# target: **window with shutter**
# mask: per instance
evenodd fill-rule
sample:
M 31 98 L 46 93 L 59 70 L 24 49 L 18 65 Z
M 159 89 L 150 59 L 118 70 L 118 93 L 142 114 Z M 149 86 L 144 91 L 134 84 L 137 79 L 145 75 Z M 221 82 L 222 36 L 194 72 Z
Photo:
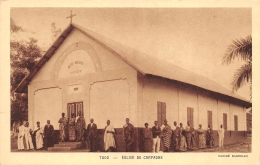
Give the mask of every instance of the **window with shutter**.
M 164 124 L 164 120 L 166 119 L 166 103 L 164 102 L 159 102 L 158 100 L 157 105 L 157 121 L 159 126 L 162 126 L 160 125 Z
M 225 113 L 223 113 L 223 127 L 226 131 L 227 129 L 227 114 Z
M 193 108 L 187 107 L 187 122 L 190 121 L 190 124 L 193 128 L 194 126 L 194 120 L 193 115 L 194 117 L 193 113 L 193 111 L 194 113 Z
M 238 119 L 237 115 L 234 115 L 234 127 L 235 131 L 238 131 Z
M 209 111 L 207 111 L 208 117 L 208 126 L 210 124 L 212 127 L 212 111 L 207 110 Z
M 163 123 L 166 118 L 166 103 L 162 102 L 161 106 L 162 104 L 161 111 L 161 119 Z
M 161 115 L 161 102 L 157 102 L 157 121 L 159 126 L 161 126 L 162 123 L 161 118 L 162 118 Z

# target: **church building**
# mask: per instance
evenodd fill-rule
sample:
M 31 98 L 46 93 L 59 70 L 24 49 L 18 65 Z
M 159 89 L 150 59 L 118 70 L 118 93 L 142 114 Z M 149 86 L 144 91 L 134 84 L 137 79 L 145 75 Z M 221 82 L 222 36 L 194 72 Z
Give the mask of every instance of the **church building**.
M 102 150 L 103 140 L 103 131 L 106 125 L 107 118 L 109 119 L 116 130 L 116 139 L 117 151 L 125 151 L 122 134 L 122 128 L 125 123 L 126 118 L 130 118 L 130 123 L 134 125 L 136 130 L 135 151 L 142 151 L 140 140 L 140 130 L 144 127 L 144 123 L 148 123 L 150 128 L 154 125 L 154 121 L 158 120 L 159 125 L 163 124 L 163 120 L 167 119 L 169 124 L 173 127 L 173 122 L 183 123 L 184 128 L 189 120 L 192 126 L 197 129 L 200 123 L 205 130 L 208 124 L 212 125 L 214 131 L 215 141 L 215 145 L 218 145 L 217 130 L 222 123 L 226 131 L 224 145 L 240 142 L 245 139 L 245 132 L 247 128 L 246 119 L 246 109 L 252 106 L 251 102 L 235 94 L 213 81 L 207 78 L 184 69 L 128 47 L 75 24 L 70 24 L 62 33 L 39 61 L 34 68 L 23 80 L 15 91 L 19 93 L 28 93 L 28 119 L 32 127 L 36 127 L 36 122 L 40 120 L 41 126 L 45 125 L 47 120 L 50 120 L 55 130 L 59 130 L 59 125 L 58 121 L 64 111 L 68 119 L 72 113 L 82 112 L 87 124 L 92 117 L 99 130 L 99 138 L 98 140 L 99 150 Z

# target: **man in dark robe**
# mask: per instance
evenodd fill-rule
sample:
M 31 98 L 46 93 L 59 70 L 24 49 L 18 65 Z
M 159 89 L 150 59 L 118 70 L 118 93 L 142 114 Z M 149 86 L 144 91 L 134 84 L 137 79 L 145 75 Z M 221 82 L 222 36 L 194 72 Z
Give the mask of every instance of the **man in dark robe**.
M 90 120 L 90 124 L 88 124 L 87 131 L 88 140 L 89 144 L 90 152 L 95 152 L 96 150 L 96 146 L 97 130 L 97 126 L 94 122 L 93 124 L 94 120 L 94 119 L 91 118 Z
M 54 127 L 50 124 L 50 120 L 47 120 L 47 123 L 44 128 L 44 147 L 47 151 L 48 147 L 53 147 L 53 142 L 52 138 L 54 133 Z
M 134 150 L 133 146 L 134 140 L 134 127 L 133 125 L 129 123 L 129 118 L 126 118 L 126 123 L 123 127 L 123 138 L 125 142 L 126 146 L 126 152 L 133 152 Z

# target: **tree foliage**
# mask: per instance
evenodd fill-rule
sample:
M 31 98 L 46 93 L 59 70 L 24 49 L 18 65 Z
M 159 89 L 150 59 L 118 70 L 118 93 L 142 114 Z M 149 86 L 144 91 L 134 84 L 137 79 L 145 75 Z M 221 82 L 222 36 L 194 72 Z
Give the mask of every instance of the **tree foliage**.
M 11 123 L 15 122 L 16 121 L 26 120 L 27 122 L 28 118 L 28 98 L 27 94 L 16 94 L 15 99 L 11 99 Z
M 42 55 L 42 51 L 41 49 L 37 44 L 37 40 L 33 38 L 29 38 L 29 40 L 28 41 L 22 40 L 11 39 L 10 44 L 10 56 L 11 74 L 10 78 L 11 86 L 11 91 L 12 91 L 16 88 L 26 75 L 32 70 L 34 66 Z M 26 93 L 17 93 L 13 95 L 12 94 L 11 101 L 11 122 L 22 120 L 27 120 L 28 118 L 28 98 Z M 11 36 L 18 33 L 25 32 L 25 29 L 15 24 L 14 20 L 11 18 L 11 26 L 10 32 L 11 30 Z
M 236 91 L 245 84 L 248 83 L 250 83 L 250 89 L 251 91 L 252 79 L 252 37 L 250 36 L 246 37 L 246 38 L 238 40 L 238 39 L 233 41 L 233 42 L 228 48 L 224 57 L 223 58 L 223 64 L 228 64 L 232 63 L 235 59 L 241 60 L 245 62 L 234 74 L 232 82 L 232 90 L 235 91 Z
M 11 86 L 11 91 L 17 88 L 20 83 L 28 73 L 32 71 L 35 65 L 42 56 L 44 52 L 38 45 L 37 39 L 31 37 L 26 40 L 19 40 L 14 37 L 16 33 L 17 34 L 26 32 L 27 30 L 17 25 L 11 17 L 10 24 L 11 39 L 10 44 L 10 56 L 11 74 L 10 78 Z M 16 122 L 14 121 L 28 120 L 28 97 L 27 93 L 16 93 L 13 95 L 11 95 L 11 123 Z M 53 42 L 61 33 L 61 28 L 56 28 L 56 24 L 53 22 L 51 25 L 52 38 Z
M 11 53 L 10 51 L 11 69 L 12 67 L 11 74 L 11 90 L 14 90 L 25 76 L 28 72 L 32 71 L 33 68 L 41 56 L 42 52 L 41 48 L 37 45 L 37 40 L 33 38 L 29 38 L 29 41 L 20 40 L 22 41 L 11 40 L 10 47 Z

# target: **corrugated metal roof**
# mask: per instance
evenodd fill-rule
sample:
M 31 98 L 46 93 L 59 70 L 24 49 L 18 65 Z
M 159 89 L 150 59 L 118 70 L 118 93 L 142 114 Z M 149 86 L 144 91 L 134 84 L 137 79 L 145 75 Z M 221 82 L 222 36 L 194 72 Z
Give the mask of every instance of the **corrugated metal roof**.
M 140 72 L 145 75 L 152 75 L 161 77 L 177 81 L 194 86 L 205 89 L 212 92 L 223 95 L 240 100 L 247 104 L 247 106 L 251 106 L 251 102 L 234 93 L 230 90 L 207 78 L 203 76 L 193 73 L 182 68 L 167 62 L 146 54 L 122 44 L 114 41 L 94 32 L 75 24 L 73 24 L 63 31 L 63 32 L 57 40 L 49 50 L 51 50 L 52 47 L 58 48 L 69 33 L 75 28 L 80 31 L 87 36 L 100 44 L 109 50 L 121 59 Z M 29 81 L 27 80 L 31 80 L 35 74 L 31 75 L 29 74 L 21 83 L 15 91 L 20 92 L 25 89 L 24 84 L 28 85 Z M 48 52 L 43 56 L 48 56 L 49 59 L 54 53 L 49 54 Z M 41 68 L 43 65 L 40 60 L 37 65 L 41 65 L 35 68 Z M 61 40 L 59 39 L 62 38 L 62 42 L 56 43 Z

